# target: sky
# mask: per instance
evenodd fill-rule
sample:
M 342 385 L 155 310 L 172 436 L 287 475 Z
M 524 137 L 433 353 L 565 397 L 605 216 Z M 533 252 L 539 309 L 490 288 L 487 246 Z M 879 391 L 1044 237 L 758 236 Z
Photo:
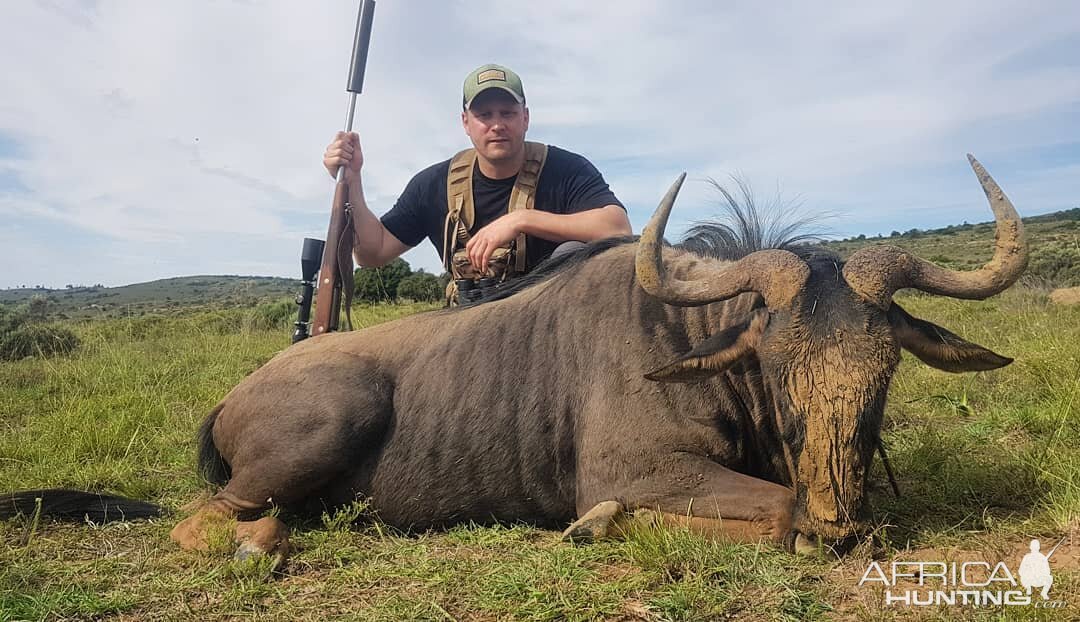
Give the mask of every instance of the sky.
M 491 61 L 509 66 L 522 76 L 532 118 L 528 138 L 567 148 L 591 159 L 627 208 L 635 232 L 639 232 L 676 175 L 689 173 L 668 228 L 672 239 L 694 222 L 719 215 L 718 195 L 706 180 L 744 179 L 763 200 L 780 197 L 808 213 L 831 213 L 824 225 L 837 237 L 991 220 L 991 213 L 964 156 L 970 151 L 987 167 L 1024 216 L 1080 206 L 1080 4 L 1067 1 L 802 2 L 506 0 L 378 0 L 363 92 L 357 99 L 355 126 L 363 143 L 365 198 L 376 215 L 388 211 L 413 174 L 469 145 L 460 123 L 461 83 L 470 69 Z M 225 274 L 298 277 L 302 238 L 325 236 L 334 182 L 321 166 L 322 151 L 345 122 L 348 99 L 345 87 L 359 0 L 36 0 L 0 2 L 0 249 L 0 287 L 126 284 L 182 275 Z M 440 273 L 438 256 L 426 240 L 403 256 L 414 267 Z

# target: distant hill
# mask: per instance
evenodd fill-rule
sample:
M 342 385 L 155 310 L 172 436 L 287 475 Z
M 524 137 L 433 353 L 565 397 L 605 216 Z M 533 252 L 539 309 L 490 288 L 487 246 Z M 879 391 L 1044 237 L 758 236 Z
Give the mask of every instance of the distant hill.
M 64 317 L 75 318 L 128 316 L 155 313 L 166 314 L 182 311 L 249 306 L 295 296 L 299 289 L 298 280 L 274 277 L 240 276 L 190 276 L 171 278 L 117 287 L 71 287 L 63 289 L 27 288 L 0 290 L 0 304 L 18 304 L 28 302 L 34 295 L 45 295 L 50 301 L 50 313 Z
M 74 319 L 96 317 L 136 316 L 148 313 L 168 314 L 195 310 L 253 306 L 295 296 L 299 289 L 297 280 L 275 277 L 237 276 L 191 276 L 165 279 L 117 287 L 73 287 L 62 289 L 28 288 L 0 290 L 0 304 L 19 304 L 28 302 L 34 295 L 45 295 L 49 300 L 50 314 Z M 993 221 L 973 224 L 965 223 L 932 230 L 913 229 L 880 237 L 861 236 L 824 243 L 846 257 L 859 248 L 874 244 L 890 244 L 904 247 L 933 262 L 955 269 L 974 269 L 984 264 L 992 255 L 994 226 Z M 1024 282 L 1038 286 L 1061 287 L 1080 286 L 1080 208 L 1067 210 L 1023 219 L 1031 256 Z
M 889 244 L 903 247 L 926 259 L 946 267 L 957 269 L 976 269 L 986 263 L 992 255 L 995 226 L 991 221 L 977 224 L 965 223 L 937 229 L 926 230 L 912 229 L 905 232 L 894 232 L 890 237 L 871 237 L 859 236 L 843 240 L 826 242 L 826 246 L 835 250 L 845 257 L 862 247 L 875 244 Z M 1034 285 L 1057 287 L 1080 286 L 1080 207 L 1022 219 L 1030 251 L 1029 265 L 1022 282 Z

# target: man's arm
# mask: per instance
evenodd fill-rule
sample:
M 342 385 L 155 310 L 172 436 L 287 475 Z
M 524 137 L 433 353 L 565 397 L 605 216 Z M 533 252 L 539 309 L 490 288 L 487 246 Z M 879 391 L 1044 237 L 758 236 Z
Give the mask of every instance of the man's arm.
M 514 213 L 519 215 L 519 230 L 525 234 L 556 242 L 572 240 L 587 242 L 611 237 L 631 235 L 631 226 L 625 210 L 620 205 L 608 205 L 603 207 L 570 214 L 555 214 L 538 210 L 521 210 Z
M 353 252 L 358 265 L 371 268 L 381 267 L 389 263 L 411 248 L 388 231 L 379 218 L 374 215 L 367 207 L 363 192 L 362 182 L 358 173 L 348 186 L 348 198 L 352 207 L 353 221 Z
M 324 154 L 324 165 L 332 177 L 336 177 L 337 169 L 342 166 L 346 167 L 345 179 L 348 186 L 348 200 L 352 207 L 353 231 L 353 252 L 357 263 L 364 267 L 380 267 L 392 261 L 410 248 L 387 230 L 380 220 L 368 209 L 364 196 L 361 177 L 363 158 L 358 135 L 354 133 L 338 132 Z M 327 239 L 327 244 L 336 243 Z
M 507 244 L 521 233 L 555 242 L 574 240 L 588 242 L 605 238 L 632 234 L 631 226 L 625 210 L 620 205 L 608 205 L 602 207 L 569 214 L 556 214 L 535 209 L 514 211 L 490 223 L 475 233 L 465 246 L 471 263 L 482 271 L 486 270 L 488 260 L 495 249 Z

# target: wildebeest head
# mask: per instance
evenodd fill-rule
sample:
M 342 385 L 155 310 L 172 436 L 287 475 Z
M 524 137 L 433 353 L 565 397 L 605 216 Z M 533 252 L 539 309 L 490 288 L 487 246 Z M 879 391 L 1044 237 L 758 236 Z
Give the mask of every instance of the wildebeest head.
M 961 272 L 944 269 L 894 245 L 861 248 L 845 262 L 828 252 L 756 251 L 732 262 L 662 248 L 663 232 L 684 175 L 670 189 L 642 234 L 636 260 L 637 281 L 648 293 L 672 305 L 701 306 L 749 292 L 761 294 L 765 304 L 708 339 L 677 360 L 645 376 L 653 381 L 699 382 L 724 371 L 742 359 L 756 358 L 769 394 L 787 468 L 786 481 L 796 492 L 795 527 L 804 534 L 841 538 L 858 533 L 864 512 L 865 484 L 880 431 L 887 390 L 904 348 L 931 366 L 951 372 L 987 370 L 1005 366 L 1011 361 L 929 322 L 912 317 L 891 299 L 903 287 L 963 299 L 982 299 L 1001 292 L 1017 280 L 1027 264 L 1027 253 L 1020 218 L 1007 198 L 981 165 L 968 156 L 995 213 L 997 235 L 993 259 L 978 271 Z

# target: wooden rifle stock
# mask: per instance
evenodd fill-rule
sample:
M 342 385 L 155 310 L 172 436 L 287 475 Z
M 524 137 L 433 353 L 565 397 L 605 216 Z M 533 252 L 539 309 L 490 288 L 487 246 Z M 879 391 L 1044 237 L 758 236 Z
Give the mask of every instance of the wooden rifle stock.
M 353 289 L 353 261 L 352 257 L 353 237 L 353 227 L 351 206 L 348 202 L 348 189 L 342 174 L 336 185 L 332 206 L 330 221 L 319 274 L 319 285 L 316 300 L 315 316 L 312 328 L 312 336 L 339 330 L 342 304 L 344 297 L 347 330 L 351 330 L 351 304 Z

